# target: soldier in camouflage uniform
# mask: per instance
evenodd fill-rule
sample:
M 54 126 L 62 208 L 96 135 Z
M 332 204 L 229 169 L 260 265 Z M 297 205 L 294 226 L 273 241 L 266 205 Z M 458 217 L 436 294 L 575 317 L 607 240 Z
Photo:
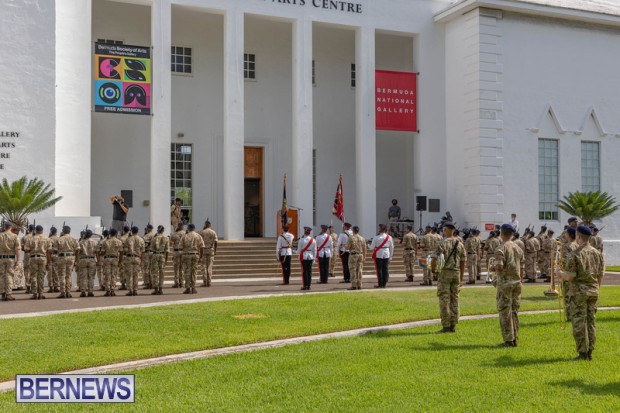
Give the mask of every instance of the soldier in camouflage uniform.
M 579 247 L 576 241 L 576 230 L 570 226 L 565 232 L 564 236 L 565 240 L 562 250 L 562 262 L 565 268 L 572 253 Z M 573 293 L 570 287 L 570 283 L 566 281 L 561 281 L 564 295 L 564 308 L 567 321 L 571 321 L 571 316 L 574 299 Z
M 116 287 L 119 269 L 119 263 L 123 249 L 123 243 L 117 236 L 118 233 L 116 229 L 112 228 L 109 233 L 111 235 L 103 241 L 101 248 L 101 256 L 100 260 L 103 262 L 102 267 L 104 283 L 106 287 L 106 291 L 105 296 L 115 296 Z
M 521 250 L 523 253 L 524 258 L 521 262 L 521 269 L 520 273 L 522 281 L 525 273 L 525 245 L 523 241 L 518 232 L 515 232 L 514 236 L 513 241 Z
M 168 258 L 169 246 L 169 238 L 164 233 L 165 229 L 163 225 L 159 225 L 157 229 L 157 234 L 152 238 L 150 243 L 151 257 L 150 269 L 151 271 L 151 281 L 154 288 L 153 295 L 163 295 L 164 277 L 164 269 Z
M 481 247 L 481 239 L 475 236 L 475 231 L 477 230 L 472 230 L 470 235 L 465 242 L 464 246 L 467 254 L 467 259 L 468 279 L 467 284 L 475 284 L 475 280 L 479 279 L 478 266 L 478 253 Z
M 590 244 L 596 249 L 600 252 L 603 253 L 603 241 L 599 234 L 599 229 L 595 226 L 593 226 L 591 230 L 593 234 L 590 240 Z
M 29 239 L 34 236 L 35 228 L 32 224 L 27 227 L 26 233 L 22 239 L 21 242 L 22 251 L 24 252 L 23 257 L 23 265 L 24 277 L 26 289 L 25 294 L 32 294 L 31 285 L 31 279 L 29 261 L 29 253 L 24 250 L 25 246 Z
M 102 230 L 102 236 L 98 242 L 96 252 L 97 259 L 97 263 L 96 276 L 99 282 L 100 290 L 104 291 L 108 291 L 105 278 L 103 271 L 103 242 L 109 238 L 109 230 Z
M 83 239 L 79 243 L 78 253 L 76 258 L 78 269 L 78 286 L 81 292 L 80 297 L 94 297 L 94 282 L 97 264 L 97 241 L 92 239 L 92 230 L 86 230 L 83 235 Z
M 19 238 L 12 231 L 12 224 L 9 222 L 4 222 L 3 231 L 0 235 L 0 293 L 2 294 L 1 299 L 3 301 L 14 301 L 15 299 L 12 294 L 14 270 L 18 266 L 21 247 Z
M 337 233 L 336 234 L 332 225 L 331 224 L 328 228 L 328 232 L 330 235 L 332 239 L 332 251 L 329 269 L 329 277 L 335 277 L 334 272 L 336 263 L 337 251 L 338 234 Z
M 121 259 L 119 267 L 119 276 L 121 284 L 120 290 L 127 290 L 127 282 L 129 270 L 127 266 L 128 264 L 128 260 Z M 119 237 L 124 246 L 127 240 L 130 236 L 131 228 L 128 226 L 124 226 L 122 235 Z
M 531 231 L 526 230 L 527 232 L 527 237 L 525 241 L 525 267 L 524 282 L 529 283 L 536 283 L 536 264 L 538 252 L 540 249 L 540 245 L 537 238 L 534 237 L 534 233 L 530 230 Z
M 139 231 L 138 227 L 134 226 L 131 230 L 131 235 L 125 241 L 123 247 L 123 260 L 127 273 L 127 287 L 130 291 L 125 295 L 132 296 L 138 296 L 138 289 L 140 270 L 143 264 L 145 247 L 144 240 L 138 235 Z
M 352 235 L 347 242 L 347 246 L 349 253 L 349 265 L 351 276 L 351 281 L 352 285 L 348 290 L 358 290 L 362 289 L 362 275 L 364 262 L 366 257 L 367 249 L 366 241 L 359 233 L 359 227 L 355 225 L 352 229 Z
M 211 222 L 207 220 L 202 231 L 200 233 L 205 245 L 204 251 L 203 272 L 203 287 L 209 287 L 211 286 L 213 271 L 213 264 L 216 253 L 218 240 L 217 234 L 211 227 Z
M 427 226 L 424 234 L 421 239 L 420 244 L 422 251 L 423 258 L 425 259 L 435 250 L 437 246 L 437 242 L 435 237 L 431 232 L 431 227 Z M 427 261 L 426 266 L 423 270 L 423 280 L 419 285 L 432 285 L 432 275 L 430 266 L 430 262 Z
M 46 271 L 51 266 L 51 258 L 52 244 L 48 237 L 43 235 L 43 226 L 37 225 L 35 229 L 36 233 L 32 237 L 28 238 L 24 246 L 24 251 L 29 254 L 29 262 L 31 278 L 31 290 L 33 293 L 32 299 L 46 299 L 43 294 Z
M 433 254 L 432 267 L 433 272 L 437 272 L 436 262 L 438 257 L 443 254 L 445 260 L 445 264 L 438 277 L 437 293 L 439 301 L 442 329 L 440 333 L 454 332 L 459 318 L 459 297 L 460 287 L 463 281 L 466 257 L 465 249 L 463 245 L 454 234 L 455 227 L 452 222 L 448 221 L 443 224 L 444 239 Z
M 144 261 L 142 265 L 142 271 L 143 289 L 149 289 L 153 288 L 151 281 L 151 277 L 150 264 L 151 254 L 150 243 L 154 235 L 153 232 L 153 226 L 149 223 L 145 230 L 145 235 L 142 237 L 145 244 L 145 248 Z
M 547 270 L 546 259 L 546 254 L 544 250 L 544 241 L 548 238 L 547 233 L 547 226 L 543 225 L 538 235 L 535 237 L 538 241 L 539 247 L 537 255 L 536 263 L 539 274 L 538 278 L 546 278 L 545 270 Z
M 520 306 L 522 285 L 521 280 L 522 262 L 524 257 L 523 250 L 512 241 L 514 230 L 512 224 L 505 224 L 500 228 L 500 236 L 503 243 L 496 249 L 495 256 L 495 269 L 497 276 L 493 283 L 497 290 L 496 297 L 497 309 L 499 313 L 499 318 L 502 335 L 504 341 L 500 346 L 507 347 L 516 347 L 518 338 L 519 328 L 518 311 Z
M 183 236 L 180 244 L 183 254 L 183 273 L 185 277 L 185 281 L 186 289 L 183 294 L 196 294 L 196 275 L 198 263 L 201 262 L 204 248 L 204 242 L 201 236 L 195 232 L 195 224 L 188 224 L 188 233 Z
M 403 255 L 403 259 L 405 267 L 405 273 L 406 277 L 405 281 L 413 282 L 414 276 L 414 270 L 416 257 L 417 241 L 417 236 L 414 234 L 412 225 L 407 225 L 407 233 L 403 237 L 400 242 L 404 247 Z
M 71 229 L 69 226 L 64 226 L 61 235 L 55 242 L 52 248 L 58 252 L 57 262 L 57 270 L 60 281 L 60 295 L 56 298 L 71 298 L 72 273 L 75 262 L 75 255 L 79 247 L 78 241 L 70 235 Z
M 486 282 L 487 284 L 491 283 L 488 273 L 489 263 L 490 258 L 494 257 L 496 249 L 500 246 L 501 242 L 498 231 L 491 231 L 490 235 L 485 244 L 486 259 L 487 273 Z
M 48 273 L 48 287 L 49 285 L 48 293 L 56 292 L 60 292 L 59 286 L 60 286 L 58 274 L 56 270 L 56 264 L 57 252 L 52 247 L 51 256 L 51 267 Z M 53 245 L 58 238 L 57 232 L 57 228 L 52 226 L 48 237 Z
M 552 261 L 551 263 L 552 252 L 556 250 L 557 246 L 556 241 L 553 236 L 555 232 L 551 229 L 547 230 L 547 235 L 543 243 L 542 249 L 543 259 L 540 261 L 543 265 L 543 273 L 545 276 L 545 282 L 551 282 L 551 274 L 553 270 L 552 265 L 553 267 Z
M 602 254 L 588 243 L 592 233 L 587 226 L 578 226 L 577 231 L 577 249 L 569 256 L 568 261 L 564 266 L 564 271 L 558 270 L 557 275 L 570 283 L 570 288 L 574 295 L 574 300 L 571 318 L 574 338 L 579 355 L 572 360 L 592 360 L 592 353 L 595 348 L 596 334 L 595 317 L 600 286 L 604 273 L 604 259 Z
M 182 288 L 184 285 L 184 279 L 182 263 L 182 253 L 181 242 L 182 238 L 185 234 L 185 230 L 183 224 L 179 224 L 176 229 L 176 232 L 173 233 L 170 238 L 170 246 L 173 250 L 174 281 L 173 288 Z

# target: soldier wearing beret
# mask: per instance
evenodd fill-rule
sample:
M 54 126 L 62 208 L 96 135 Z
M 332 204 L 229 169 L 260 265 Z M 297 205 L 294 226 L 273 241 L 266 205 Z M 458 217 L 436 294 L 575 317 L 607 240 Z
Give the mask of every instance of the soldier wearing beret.
M 331 236 L 328 232 L 328 225 L 321 225 L 321 233 L 316 237 L 317 249 L 317 257 L 319 262 L 320 284 L 325 284 L 328 282 L 329 274 L 329 269 L 332 256 L 333 244 L 333 240 Z
M 25 246 L 29 239 L 35 235 L 35 226 L 31 223 L 27 228 L 24 236 L 21 241 L 21 246 L 23 253 L 23 267 L 24 277 L 26 289 L 26 294 L 32 294 L 31 285 L 30 257 L 30 254 L 25 250 Z
M 44 282 L 46 271 L 51 265 L 51 258 L 52 244 L 48 237 L 43 234 L 43 226 L 37 225 L 35 229 L 35 234 L 27 240 L 24 246 L 24 251 L 29 254 L 30 259 L 31 289 L 33 293 L 32 299 L 44 299 L 43 291 L 44 289 Z
M 19 238 L 12 231 L 12 224 L 9 222 L 4 222 L 3 231 L 0 235 L 0 289 L 2 301 L 11 301 L 15 300 L 12 294 L 14 270 L 18 265 L 21 247 Z
M 524 282 L 529 283 L 536 283 L 536 261 L 538 253 L 540 249 L 540 245 L 538 239 L 534 235 L 534 231 L 526 229 L 527 233 L 527 237 L 524 243 L 525 245 L 525 269 Z
M 416 253 L 418 241 L 417 237 L 413 231 L 413 227 L 410 223 L 407 227 L 407 233 L 403 237 L 400 242 L 404 247 L 403 255 L 403 259 L 405 267 L 405 273 L 406 277 L 405 281 L 413 282 L 414 278 L 414 270 L 416 257 Z
M 157 234 L 151 239 L 150 249 L 152 253 L 150 267 L 151 275 L 151 279 L 154 289 L 151 295 L 163 295 L 164 275 L 165 263 L 167 262 L 169 249 L 169 240 L 168 236 L 164 235 L 165 228 L 163 225 L 159 225 L 157 229 Z
M 132 296 L 137 296 L 140 271 L 144 258 L 145 244 L 143 239 L 138 235 L 139 231 L 138 227 L 134 226 L 131 230 L 131 236 L 128 236 L 124 242 L 123 249 L 123 255 L 121 263 L 125 263 L 124 269 L 126 272 L 128 293 L 125 295 Z
M 387 232 L 387 227 L 383 224 L 379 224 L 379 233 L 373 238 L 369 249 L 372 250 L 372 256 L 375 263 L 378 284 L 374 288 L 385 288 L 389 279 L 389 264 L 393 257 L 394 246 L 393 239 Z
M 102 266 L 103 278 L 103 283 L 106 287 L 106 291 L 105 296 L 116 296 L 116 287 L 119 269 L 119 264 L 123 248 L 123 243 L 117 236 L 118 233 L 116 229 L 112 228 L 109 233 L 110 236 L 103 241 L 101 248 L 101 257 L 103 262 Z
M 311 286 L 312 268 L 317 252 L 317 244 L 314 238 L 311 236 L 312 228 L 308 227 L 304 227 L 304 235 L 298 240 L 298 248 L 296 252 L 299 256 L 300 261 L 302 268 L 302 277 L 303 285 L 301 290 L 310 290 Z
M 577 228 L 576 240 L 578 247 L 569 257 L 563 270 L 558 270 L 557 275 L 569 283 L 574 299 L 571 312 L 571 319 L 573 331 L 573 335 L 579 355 L 572 360 L 578 361 L 583 360 L 590 361 L 595 348 L 596 338 L 596 332 L 595 317 L 600 286 L 604 272 L 604 260 L 603 255 L 589 244 L 589 240 L 592 234 L 591 230 L 584 225 Z
M 487 270 L 489 267 L 489 261 L 491 257 L 494 257 L 496 249 L 500 246 L 501 242 L 499 238 L 499 231 L 491 231 L 488 238 L 485 243 L 484 249 L 486 252 L 486 260 Z M 491 281 L 487 271 L 486 283 L 488 284 L 492 282 Z
M 150 245 L 151 241 L 154 236 L 153 231 L 153 225 L 149 223 L 146 227 L 144 236 L 142 237 L 145 244 L 145 249 L 144 260 L 142 266 L 142 273 L 143 289 L 152 289 L 151 281 L 150 260 L 152 255 Z
M 362 289 L 362 279 L 363 265 L 366 258 L 367 248 L 366 240 L 359 234 L 359 226 L 353 226 L 352 230 L 352 234 L 347 246 L 350 256 L 349 256 L 351 275 L 351 281 L 352 285 L 348 290 L 358 290 Z
M 217 250 L 218 238 L 217 233 L 212 228 L 211 221 L 207 220 L 202 231 L 200 233 L 203 239 L 205 246 L 204 250 L 203 273 L 203 287 L 210 287 L 212 282 L 214 258 Z
M 48 293 L 56 292 L 60 292 L 59 285 L 59 279 L 55 264 L 57 256 L 57 252 L 52 248 L 51 255 L 51 267 L 48 273 L 48 287 L 49 285 Z M 56 227 L 52 226 L 48 237 L 53 245 L 58 238 L 57 232 L 58 232 Z
M 180 245 L 183 253 L 183 273 L 185 277 L 185 283 L 186 289 L 183 294 L 196 294 L 196 276 L 199 262 L 201 262 L 203 256 L 204 244 L 203 238 L 199 234 L 195 232 L 195 224 L 189 224 L 187 228 L 188 232 L 182 237 Z
M 79 247 L 78 241 L 71 236 L 71 228 L 68 226 L 64 226 L 61 235 L 55 242 L 52 248 L 58 252 L 57 263 L 57 270 L 60 281 L 60 294 L 57 298 L 71 298 L 72 274 L 75 262 L 75 255 Z
M 128 273 L 129 271 L 127 267 L 128 260 L 124 260 L 121 255 L 121 260 L 119 266 L 119 277 L 121 284 L 120 290 L 127 290 L 127 285 Z M 129 226 L 126 225 L 122 227 L 122 232 L 119 238 L 124 246 L 128 238 L 130 237 L 131 229 Z
M 92 239 L 92 230 L 86 230 L 83 235 L 83 239 L 79 241 L 79 247 L 76 259 L 76 265 L 78 268 L 78 286 L 81 292 L 80 297 L 94 297 L 94 281 L 97 263 L 97 241 Z

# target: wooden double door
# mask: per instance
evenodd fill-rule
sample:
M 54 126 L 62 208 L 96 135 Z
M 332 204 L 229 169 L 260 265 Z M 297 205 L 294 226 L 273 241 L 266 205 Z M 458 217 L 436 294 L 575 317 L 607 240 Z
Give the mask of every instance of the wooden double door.
M 244 149 L 244 237 L 263 237 L 263 225 L 264 197 L 263 192 L 264 180 L 263 173 L 264 175 L 263 147 L 252 147 L 246 146 Z

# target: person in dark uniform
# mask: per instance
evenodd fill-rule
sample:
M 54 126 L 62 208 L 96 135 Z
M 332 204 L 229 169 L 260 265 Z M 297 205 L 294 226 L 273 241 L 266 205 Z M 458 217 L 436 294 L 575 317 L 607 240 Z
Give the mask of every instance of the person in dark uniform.
M 126 225 L 127 218 L 128 208 L 125 203 L 123 197 L 117 195 L 110 197 L 110 202 L 113 206 L 113 215 L 111 227 L 115 229 L 119 232 L 123 231 L 123 226 Z
M 302 268 L 302 277 L 303 285 L 302 290 L 310 290 L 312 274 L 312 268 L 317 251 L 317 244 L 314 238 L 311 236 L 312 228 L 308 227 L 304 227 L 304 235 L 298 240 L 298 248 L 296 252 L 299 256 Z

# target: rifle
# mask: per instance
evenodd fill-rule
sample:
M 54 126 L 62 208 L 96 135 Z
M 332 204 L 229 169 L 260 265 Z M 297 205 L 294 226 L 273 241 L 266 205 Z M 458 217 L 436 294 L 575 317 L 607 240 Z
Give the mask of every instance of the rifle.
M 63 221 L 63 224 L 61 230 L 61 235 L 59 236 L 63 236 L 65 234 L 64 230 L 65 232 L 66 221 Z
M 88 230 L 88 226 L 87 224 L 84 230 L 80 232 L 80 237 L 79 241 L 82 241 L 85 237 L 86 231 Z

